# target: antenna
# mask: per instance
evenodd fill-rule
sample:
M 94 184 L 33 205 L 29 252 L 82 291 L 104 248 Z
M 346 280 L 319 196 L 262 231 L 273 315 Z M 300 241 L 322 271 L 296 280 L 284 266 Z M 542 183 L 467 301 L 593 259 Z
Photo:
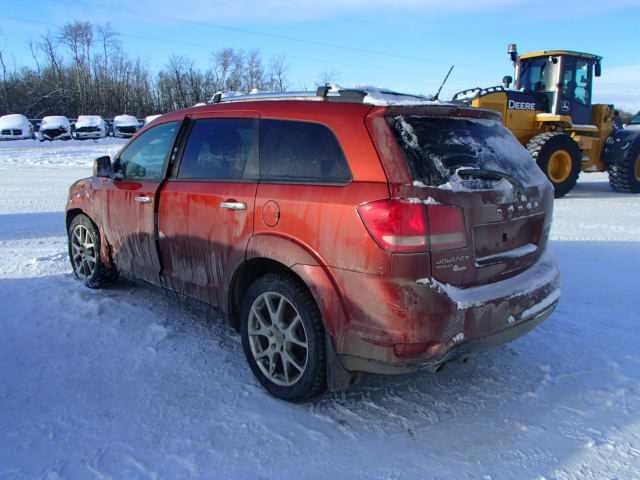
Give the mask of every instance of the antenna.
M 455 66 L 456 65 L 452 65 L 449 70 L 439 88 L 436 94 L 432 99 L 433 101 L 437 101 L 441 92 L 447 81 Z

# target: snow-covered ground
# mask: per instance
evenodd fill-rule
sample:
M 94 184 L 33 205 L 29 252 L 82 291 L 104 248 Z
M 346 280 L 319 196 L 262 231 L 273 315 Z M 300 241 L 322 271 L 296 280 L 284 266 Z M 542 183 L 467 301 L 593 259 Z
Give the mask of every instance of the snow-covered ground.
M 238 336 L 210 312 L 148 287 L 122 283 L 103 291 L 89 291 L 71 278 L 66 252 L 63 211 L 67 189 L 74 179 L 89 174 L 92 158 L 117 151 L 122 141 L 36 143 L 31 141 L 0 143 L 0 479 L 360 478 L 365 479 L 640 479 L 640 232 L 640 197 L 610 193 L 604 174 L 585 175 L 574 193 L 557 202 L 552 247 L 563 271 L 563 297 L 559 309 L 545 324 L 521 340 L 435 374 L 423 373 L 392 378 L 370 378 L 352 392 L 324 397 L 315 403 L 293 405 L 274 400 L 257 384 L 245 363 Z

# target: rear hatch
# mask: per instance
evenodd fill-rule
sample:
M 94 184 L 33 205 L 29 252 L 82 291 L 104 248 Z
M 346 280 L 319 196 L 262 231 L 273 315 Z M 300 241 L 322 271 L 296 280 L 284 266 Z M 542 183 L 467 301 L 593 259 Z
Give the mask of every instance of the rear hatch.
M 503 125 L 499 116 L 482 110 L 449 106 L 423 106 L 419 107 L 391 107 L 386 110 L 384 118 L 404 157 L 410 181 L 393 187 L 392 196 L 423 204 L 426 217 L 427 248 L 430 252 L 432 277 L 439 281 L 460 287 L 466 287 L 490 283 L 515 275 L 535 263 L 545 249 L 552 218 L 553 189 L 527 151 Z

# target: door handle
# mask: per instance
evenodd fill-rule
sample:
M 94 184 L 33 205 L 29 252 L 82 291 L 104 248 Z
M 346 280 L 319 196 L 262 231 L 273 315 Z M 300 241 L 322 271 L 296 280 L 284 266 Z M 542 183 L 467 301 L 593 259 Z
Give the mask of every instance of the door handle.
M 229 201 L 225 201 L 220 203 L 220 208 L 234 210 L 246 210 L 248 205 L 244 202 L 240 202 L 231 200 Z
M 134 198 L 136 202 L 145 204 L 150 203 L 151 203 L 152 199 L 148 196 L 137 196 Z

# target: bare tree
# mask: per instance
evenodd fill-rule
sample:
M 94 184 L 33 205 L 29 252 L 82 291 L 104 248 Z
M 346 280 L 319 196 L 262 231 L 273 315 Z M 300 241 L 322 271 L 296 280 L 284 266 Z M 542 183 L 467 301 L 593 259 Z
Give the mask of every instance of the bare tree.
M 265 84 L 264 77 L 264 70 L 260 53 L 257 49 L 250 52 L 246 61 L 246 66 L 244 78 L 244 89 L 249 92 L 256 90 L 264 89 Z
M 68 48 L 72 55 L 75 85 L 75 100 L 79 109 L 83 111 L 88 107 L 89 99 L 89 92 L 92 80 L 91 76 L 90 63 L 91 51 L 94 36 L 92 24 L 88 22 L 74 21 L 63 26 L 60 32 L 59 37 L 60 42 Z
M 0 72 L 2 75 L 2 81 L 4 102 L 4 109 L 7 111 L 11 111 L 9 87 L 8 71 L 4 54 L 2 50 L 0 50 Z
M 214 53 L 213 56 L 214 65 L 213 70 L 214 86 L 216 91 L 238 91 L 242 89 L 242 84 L 244 68 L 244 56 L 242 51 L 236 51 L 231 48 L 225 48 Z
M 284 56 L 281 55 L 270 58 L 268 73 L 269 83 L 269 88 L 276 92 L 284 92 L 288 89 L 287 75 L 288 67 Z
M 37 46 L 33 41 L 29 41 L 29 46 L 30 52 L 36 68 L 36 72 L 39 74 L 41 70 L 40 65 L 40 63 L 37 54 L 37 50 L 38 50 Z
M 340 78 L 340 74 L 337 70 L 333 69 L 326 69 L 320 73 L 316 82 L 316 86 L 320 86 L 328 84 L 334 84 L 338 82 Z
M 28 43 L 34 66 L 10 70 L 6 50 L 0 51 L 0 115 L 12 110 L 34 117 L 50 114 L 58 114 L 73 117 L 85 113 L 94 113 L 109 117 L 122 113 L 129 113 L 140 116 L 186 107 L 209 98 L 217 91 L 248 91 L 268 88 L 282 92 L 288 88 L 288 66 L 283 56 L 270 58 L 266 70 L 259 50 L 254 50 L 248 53 L 230 48 L 221 49 L 212 54 L 212 62 L 207 69 L 200 69 L 193 60 L 183 56 L 171 56 L 164 68 L 155 75 L 151 74 L 149 67 L 139 59 L 130 59 L 123 50 L 118 35 L 109 24 L 97 25 L 88 22 L 71 21 L 52 33 L 45 34 L 36 42 Z

